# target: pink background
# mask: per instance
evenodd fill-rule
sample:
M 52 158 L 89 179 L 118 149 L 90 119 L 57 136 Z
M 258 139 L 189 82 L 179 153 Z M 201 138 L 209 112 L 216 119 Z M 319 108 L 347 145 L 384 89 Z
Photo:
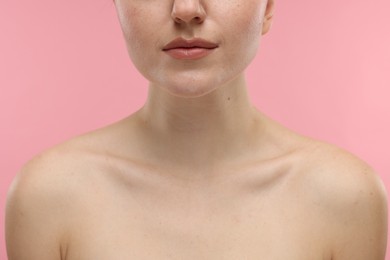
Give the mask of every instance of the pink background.
M 6 192 L 12 179 L 22 164 L 42 150 L 74 136 L 104 126 L 122 118 L 138 109 L 146 99 L 147 82 L 137 71 L 128 57 L 112 0 L 78 0 L 58 1 L 0 0 L 0 7 L 0 219 L 4 222 L 4 209 Z M 275 21 L 270 33 L 263 38 L 258 55 L 247 71 L 250 95 L 254 104 L 261 110 L 290 128 L 304 134 L 336 144 L 354 153 L 372 165 L 380 175 L 386 186 L 390 191 L 390 136 L 390 15 L 390 0 L 330 0 L 324 1 L 308 0 L 276 1 Z M 0 260 L 6 259 L 3 223 L 0 229 Z

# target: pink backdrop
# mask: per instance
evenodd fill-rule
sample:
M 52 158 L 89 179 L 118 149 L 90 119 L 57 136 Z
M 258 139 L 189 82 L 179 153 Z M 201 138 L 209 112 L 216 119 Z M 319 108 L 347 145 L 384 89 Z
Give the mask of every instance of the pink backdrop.
M 3 223 L 6 192 L 12 179 L 22 164 L 42 150 L 74 136 L 114 122 L 137 110 L 146 100 L 147 81 L 138 73 L 128 57 L 112 0 L 79 0 L 57 1 L 1 0 L 0 5 L 0 205 L 1 210 L 0 219 Z M 390 191 L 390 160 L 389 156 L 390 136 L 390 15 L 390 0 L 330 0 L 326 1 L 306 0 L 283 1 L 276 0 L 275 20 L 270 33 L 263 38 L 258 55 L 246 72 L 253 103 L 261 110 L 290 128 L 304 134 L 336 144 L 349 150 L 368 162 L 378 171 L 386 186 Z M 0 260 L 6 260 L 3 224 L 0 228 Z

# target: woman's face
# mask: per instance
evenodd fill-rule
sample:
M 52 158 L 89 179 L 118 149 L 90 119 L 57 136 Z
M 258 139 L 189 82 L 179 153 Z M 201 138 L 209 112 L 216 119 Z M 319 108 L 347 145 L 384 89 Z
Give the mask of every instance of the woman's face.
M 196 97 L 210 92 L 240 75 L 245 69 L 255 56 L 260 42 L 261 35 L 265 33 L 268 29 L 264 22 L 268 0 L 115 0 L 115 4 L 125 39 L 129 55 L 135 66 L 145 78 L 150 81 L 151 86 L 160 87 L 177 96 L 188 97 Z M 211 54 L 199 59 L 187 60 L 173 58 L 163 50 L 164 46 L 177 37 L 182 37 L 186 39 L 201 38 L 217 44 L 218 48 L 214 49 Z

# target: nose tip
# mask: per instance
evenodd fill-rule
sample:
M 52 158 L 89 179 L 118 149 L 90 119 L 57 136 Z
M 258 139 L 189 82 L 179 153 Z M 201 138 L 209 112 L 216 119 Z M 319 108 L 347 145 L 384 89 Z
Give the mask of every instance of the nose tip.
M 193 21 L 197 22 L 195 23 L 200 23 L 204 21 L 206 15 L 204 10 L 198 0 L 194 1 L 195 0 L 188 0 L 184 1 L 180 0 L 176 0 L 174 4 L 171 15 L 175 22 L 178 23 L 190 23 Z
M 181 18 L 176 16 L 177 17 L 174 17 L 175 22 L 180 24 L 181 23 L 189 23 L 194 20 L 195 20 L 196 23 L 200 23 L 204 20 L 201 17 L 197 16 L 192 18 L 186 19 Z

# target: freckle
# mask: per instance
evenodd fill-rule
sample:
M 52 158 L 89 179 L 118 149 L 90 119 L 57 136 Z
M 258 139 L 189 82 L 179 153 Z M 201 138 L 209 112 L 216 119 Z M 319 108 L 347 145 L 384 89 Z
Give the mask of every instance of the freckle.
M 228 97 L 228 100 L 230 100 L 230 97 Z

